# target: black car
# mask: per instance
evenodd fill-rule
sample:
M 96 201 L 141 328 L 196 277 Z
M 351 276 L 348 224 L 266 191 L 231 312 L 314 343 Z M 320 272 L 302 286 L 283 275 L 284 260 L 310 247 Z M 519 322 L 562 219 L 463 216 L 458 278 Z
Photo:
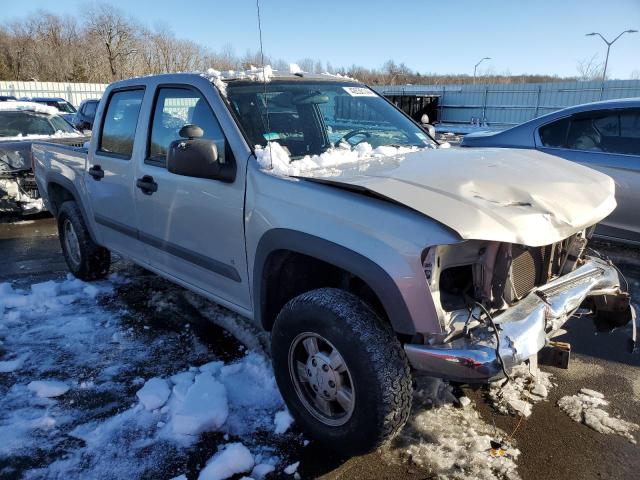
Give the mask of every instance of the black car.
M 11 101 L 15 101 L 18 99 L 14 96 L 10 95 L 0 95 L 0 102 Z
M 100 100 L 98 99 L 88 99 L 82 101 L 79 108 L 74 117 L 72 123 L 77 130 L 92 130 L 94 120 L 98 104 Z

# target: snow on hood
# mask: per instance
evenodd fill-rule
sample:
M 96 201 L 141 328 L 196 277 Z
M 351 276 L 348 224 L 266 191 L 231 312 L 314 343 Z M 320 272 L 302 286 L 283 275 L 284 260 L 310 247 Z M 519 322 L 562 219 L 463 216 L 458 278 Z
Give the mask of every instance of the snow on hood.
M 319 170 L 304 171 L 304 176 L 365 189 L 405 205 L 432 218 L 453 229 L 464 239 L 488 240 L 536 246 L 547 245 L 564 239 L 600 221 L 611 213 L 616 206 L 614 180 L 598 171 L 539 152 L 516 149 L 484 149 L 476 151 L 464 149 L 426 150 L 406 153 L 403 157 L 396 157 L 370 162 L 364 169 L 362 164 L 334 166 L 329 174 Z
M 24 135 L 20 134 L 16 136 L 6 137 L 0 136 L 0 142 L 7 141 L 19 141 L 36 140 L 58 138 L 68 138 L 79 137 L 83 136 L 80 132 L 76 131 L 72 132 L 64 132 L 59 130 L 52 134 L 30 134 Z
M 60 112 L 54 107 L 34 102 L 22 101 L 9 101 L 5 102 L 0 102 L 0 111 L 29 111 L 38 113 L 42 113 L 50 115 L 56 115 Z

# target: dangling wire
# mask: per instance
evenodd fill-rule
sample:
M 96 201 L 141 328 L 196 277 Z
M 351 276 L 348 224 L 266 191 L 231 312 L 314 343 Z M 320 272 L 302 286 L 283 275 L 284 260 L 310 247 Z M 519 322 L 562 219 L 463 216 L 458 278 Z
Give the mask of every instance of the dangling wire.
M 259 33 L 261 64 L 263 80 L 264 92 L 264 99 L 266 119 L 266 126 L 267 134 L 271 133 L 270 132 L 270 126 L 268 105 L 267 88 L 267 82 L 265 68 L 263 45 L 262 34 L 261 22 L 260 7 L 259 0 L 256 0 L 257 13 Z M 265 138 L 269 147 L 270 168 L 273 169 L 273 159 L 272 155 L 271 142 L 268 137 L 270 136 L 268 134 Z

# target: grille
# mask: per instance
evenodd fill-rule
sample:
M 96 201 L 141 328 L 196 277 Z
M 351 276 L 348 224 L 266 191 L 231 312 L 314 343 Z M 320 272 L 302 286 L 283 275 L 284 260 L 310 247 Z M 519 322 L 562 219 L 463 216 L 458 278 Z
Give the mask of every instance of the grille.
M 514 296 L 518 299 L 522 298 L 534 288 L 547 282 L 547 263 L 551 246 L 528 248 L 514 245 L 512 249 L 511 280 L 511 284 Z

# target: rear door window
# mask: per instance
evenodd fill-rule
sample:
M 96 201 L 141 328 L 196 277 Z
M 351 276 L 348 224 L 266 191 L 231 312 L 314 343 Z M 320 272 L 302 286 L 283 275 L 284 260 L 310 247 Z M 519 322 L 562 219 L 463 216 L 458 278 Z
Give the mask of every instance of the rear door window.
M 104 117 L 102 130 L 100 138 L 98 150 L 102 153 L 126 159 L 131 158 L 140 109 L 144 93 L 144 89 L 134 89 L 130 90 L 117 91 L 112 94 L 109 100 Z

